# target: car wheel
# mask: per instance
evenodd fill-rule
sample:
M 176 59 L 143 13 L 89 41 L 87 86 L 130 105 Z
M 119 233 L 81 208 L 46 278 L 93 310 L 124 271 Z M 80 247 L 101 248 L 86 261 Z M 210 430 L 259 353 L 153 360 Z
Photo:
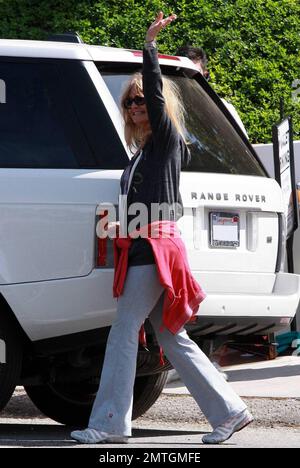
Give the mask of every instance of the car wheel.
M 10 399 L 14 391 L 20 377 L 22 362 L 22 346 L 20 337 L 11 321 L 3 314 L 0 319 L 0 411 L 4 408 Z
M 37 386 L 24 386 L 27 394 L 31 400 L 40 411 L 50 418 L 56 421 L 66 425 L 83 427 L 87 425 L 95 396 L 97 391 L 98 385 L 85 382 L 78 383 L 55 383 Z M 162 372 L 164 373 L 145 376 L 136 377 L 134 392 L 133 415 L 133 419 L 135 419 L 144 413 L 152 406 L 159 396 L 165 384 L 167 376 L 167 372 Z
M 140 376 L 136 378 L 134 390 L 134 394 L 133 413 L 132 418 L 133 420 L 139 417 L 145 413 L 156 401 L 160 395 L 165 385 L 168 376 L 168 372 L 161 372 L 163 373 L 146 376 Z

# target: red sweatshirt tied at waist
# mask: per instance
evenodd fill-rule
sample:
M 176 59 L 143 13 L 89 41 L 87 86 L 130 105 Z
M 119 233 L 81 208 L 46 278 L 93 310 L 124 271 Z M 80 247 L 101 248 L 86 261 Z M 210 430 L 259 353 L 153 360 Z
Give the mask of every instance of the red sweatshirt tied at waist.
M 175 335 L 197 312 L 200 304 L 206 296 L 200 286 L 193 277 L 188 263 L 185 245 L 181 239 L 180 232 L 175 222 L 165 221 L 156 221 L 142 228 L 138 231 L 141 237 L 145 238 L 150 244 L 152 248 L 154 256 L 160 283 L 164 288 L 166 292 L 164 298 L 162 321 L 162 326 L 166 328 Z M 120 238 L 114 239 L 114 260 L 115 268 L 113 290 L 114 297 L 118 297 L 122 294 L 126 277 L 128 266 L 128 257 L 129 249 L 133 240 L 132 237 Z

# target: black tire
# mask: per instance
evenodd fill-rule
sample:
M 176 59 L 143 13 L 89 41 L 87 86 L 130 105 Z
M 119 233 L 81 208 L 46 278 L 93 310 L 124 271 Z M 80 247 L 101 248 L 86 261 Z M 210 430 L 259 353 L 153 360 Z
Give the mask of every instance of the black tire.
M 95 396 L 97 389 L 96 385 L 83 382 L 82 383 L 60 384 L 49 384 L 38 386 L 24 386 L 27 394 L 31 400 L 40 411 L 48 417 L 62 424 L 73 426 L 84 427 L 87 425 Z M 159 396 L 164 387 L 167 376 L 167 372 L 146 376 L 137 377 L 134 390 L 133 419 L 135 419 L 143 414 L 152 406 Z
M 21 338 L 12 322 L 8 317 L 4 315 L 6 311 L 0 315 L 0 360 L 0 411 L 4 408 L 10 399 L 14 391 L 20 376 L 22 365 L 22 349 Z
M 168 376 L 168 372 L 161 372 L 163 373 L 146 376 L 141 376 L 136 378 L 134 390 L 134 398 L 132 420 L 136 419 L 145 413 L 156 401 L 160 395 L 165 385 Z

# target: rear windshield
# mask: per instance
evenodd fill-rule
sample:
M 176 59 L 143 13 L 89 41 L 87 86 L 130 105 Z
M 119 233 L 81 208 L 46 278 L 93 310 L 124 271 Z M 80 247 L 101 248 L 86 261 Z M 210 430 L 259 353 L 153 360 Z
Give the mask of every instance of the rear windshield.
M 182 171 L 235 174 L 246 175 L 265 176 L 265 173 L 245 143 L 232 126 L 218 106 L 196 80 L 185 76 L 174 76 L 168 74 L 168 78 L 173 80 L 179 88 L 186 112 L 186 132 L 192 157 L 191 163 Z M 134 71 L 112 70 L 104 70 L 99 66 L 102 76 L 117 104 L 120 105 L 120 99 L 124 86 Z

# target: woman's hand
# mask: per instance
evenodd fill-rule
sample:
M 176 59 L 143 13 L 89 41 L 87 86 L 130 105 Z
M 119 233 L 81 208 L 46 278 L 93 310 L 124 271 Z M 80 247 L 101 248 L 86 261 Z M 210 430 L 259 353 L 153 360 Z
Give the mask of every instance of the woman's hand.
M 114 239 L 114 238 L 118 237 L 118 235 L 120 227 L 120 223 L 119 221 L 117 222 L 109 222 L 107 226 L 107 235 L 110 239 Z
M 146 37 L 146 41 L 149 42 L 154 41 L 159 32 L 169 24 L 177 18 L 178 17 L 174 14 L 173 14 L 169 16 L 164 19 L 163 16 L 164 18 L 163 12 L 160 11 L 154 21 L 150 26 L 147 32 Z
M 108 218 L 104 217 L 98 221 L 96 228 L 96 232 L 99 239 L 106 239 L 108 238 L 113 239 L 119 236 L 120 223 L 118 222 L 107 222 L 107 219 Z

